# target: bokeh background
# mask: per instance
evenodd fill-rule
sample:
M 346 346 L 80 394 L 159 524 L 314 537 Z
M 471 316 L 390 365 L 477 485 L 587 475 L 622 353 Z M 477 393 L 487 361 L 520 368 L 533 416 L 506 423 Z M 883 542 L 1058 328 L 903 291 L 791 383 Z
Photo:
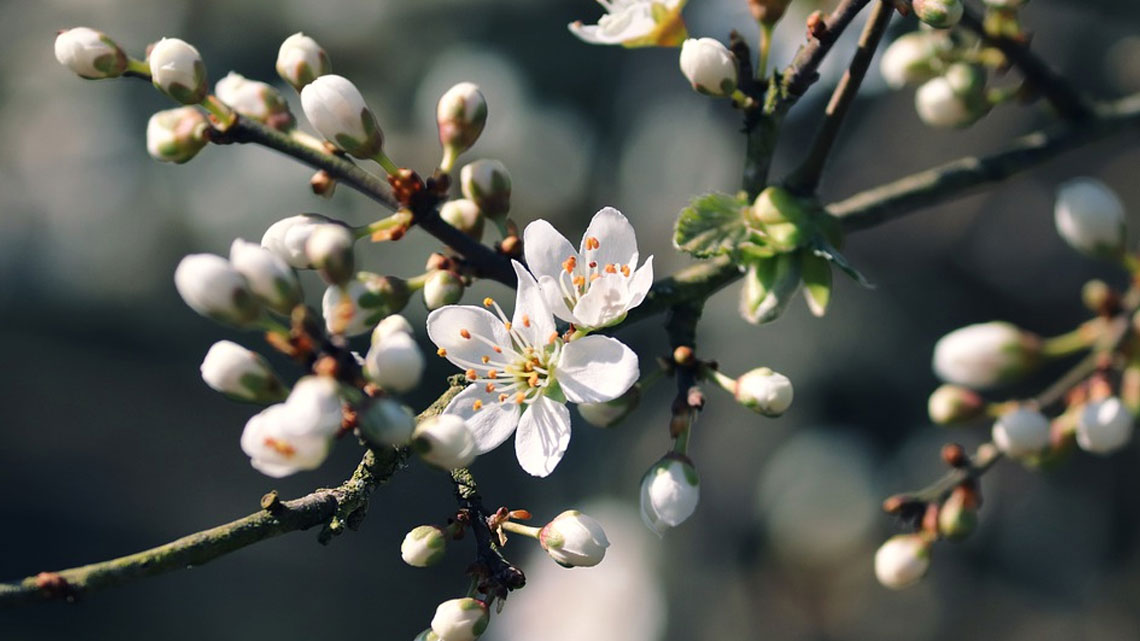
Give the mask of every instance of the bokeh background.
M 196 368 L 211 342 L 227 337 L 260 350 L 259 336 L 228 330 L 194 315 L 177 297 L 170 278 L 179 257 L 192 251 L 226 252 L 233 237 L 257 240 L 271 221 L 312 210 L 360 224 L 381 215 L 370 202 L 342 188 L 329 202 L 309 194 L 307 169 L 261 148 L 208 148 L 187 166 L 159 165 L 145 155 L 147 116 L 169 104 L 143 82 L 84 82 L 57 65 L 51 52 L 55 29 L 86 24 L 109 32 L 134 54 L 161 36 L 180 36 L 199 47 L 215 80 L 231 69 L 271 82 L 278 43 L 301 29 L 328 49 L 336 71 L 355 80 L 377 112 L 396 162 L 428 170 L 437 159 L 433 117 L 437 96 L 456 80 L 476 80 L 489 100 L 491 121 L 472 155 L 502 158 L 515 175 L 515 219 L 549 218 L 574 239 L 597 208 L 614 204 L 629 216 L 662 275 L 688 263 L 669 246 L 674 215 L 696 193 L 738 188 L 743 145 L 732 109 L 692 93 L 677 69 L 676 51 L 587 47 L 567 33 L 566 22 L 597 17 L 602 9 L 587 0 L 310 0 L 251 1 L 9 0 L 0 9 L 0 343 L 0 579 L 11 579 L 126 554 L 247 514 L 271 487 L 290 497 L 343 480 L 361 452 L 344 441 L 321 469 L 278 481 L 256 474 L 237 445 L 242 426 L 254 409 L 225 401 L 202 384 Z M 971 445 L 985 438 L 984 424 L 950 433 L 925 419 L 931 346 L 941 334 L 969 322 L 1005 318 L 1048 336 L 1080 322 L 1079 286 L 1093 276 L 1121 285 L 1121 274 L 1072 253 L 1052 232 L 1051 200 L 1057 182 L 1082 173 L 1103 178 L 1140 212 L 1136 137 L 1130 133 L 1075 152 L 995 189 L 850 237 L 847 255 L 878 287 L 865 291 L 841 279 L 827 318 L 813 320 L 798 301 L 779 322 L 757 329 L 736 316 L 736 287 L 711 300 L 699 335 L 700 349 L 733 373 L 766 364 L 796 381 L 796 406 L 780 420 L 758 418 L 713 389 L 691 449 L 704 478 L 696 517 L 659 540 L 637 517 L 638 478 L 667 448 L 668 385 L 659 385 L 630 420 L 609 431 L 577 422 L 570 450 L 554 476 L 534 481 L 520 471 L 508 446 L 480 459 L 473 468 L 490 503 L 529 508 L 541 520 L 576 505 L 600 517 L 615 545 L 597 570 L 562 570 L 524 540 L 508 551 L 529 570 L 530 585 L 512 598 L 487 635 L 500 641 L 743 639 L 1007 640 L 1136 639 L 1140 624 L 1140 454 L 1135 446 L 1104 460 L 1080 455 L 1048 475 L 1005 464 L 986 477 L 982 527 L 969 542 L 939 545 L 929 580 L 903 593 L 887 592 L 872 577 L 872 552 L 896 526 L 877 509 L 883 495 L 922 485 L 942 473 L 937 448 L 949 439 Z M 410 639 L 426 626 L 437 602 L 463 592 L 469 541 L 455 546 L 442 566 L 418 571 L 400 563 L 398 543 L 411 526 L 443 520 L 454 507 L 446 477 L 415 464 L 375 495 L 365 527 L 321 548 L 310 531 L 264 542 L 201 567 L 99 593 L 75 605 L 47 604 L 0 612 L 0 639 Z M 1049 120 L 1037 107 L 1005 106 L 965 133 L 926 130 L 914 115 L 912 89 L 888 94 L 874 73 L 846 128 L 823 189 L 829 200 L 962 154 L 991 150 Z M 1025 11 L 1037 51 L 1085 90 L 1110 96 L 1140 90 L 1140 6 L 1109 0 L 1036 0 Z M 724 38 L 734 28 L 755 39 L 743 0 L 693 0 L 685 12 L 692 34 Z M 406 276 L 417 273 L 433 239 L 415 232 L 399 243 L 366 248 L 360 260 L 370 270 Z M 776 164 L 776 177 L 801 157 L 835 68 L 794 113 Z M 778 32 L 773 62 L 785 63 L 799 42 L 810 0 L 799 0 Z M 649 362 L 668 347 L 656 318 L 620 333 Z M 409 400 L 421 408 L 443 388 L 447 367 L 434 361 L 423 389 Z M 1013 393 L 1032 393 L 1058 372 L 1051 369 Z M 407 314 L 422 328 L 424 310 L 414 301 Z M 894 31 L 914 29 L 913 20 L 895 18 Z M 471 298 L 504 289 L 484 284 Z

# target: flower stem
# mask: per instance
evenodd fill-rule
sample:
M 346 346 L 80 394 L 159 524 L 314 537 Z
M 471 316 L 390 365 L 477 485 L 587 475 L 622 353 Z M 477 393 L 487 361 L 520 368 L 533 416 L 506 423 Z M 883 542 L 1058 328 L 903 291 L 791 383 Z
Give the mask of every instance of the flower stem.
M 210 94 L 205 97 L 201 104 L 204 109 L 212 116 L 215 122 L 215 128 L 223 132 L 227 131 L 236 123 L 237 115 L 235 111 L 221 101 L 214 95 Z
M 674 439 L 673 452 L 687 456 L 688 454 L 688 448 L 691 429 L 691 422 L 690 425 L 687 427 Z
M 1070 332 L 1046 339 L 1042 342 L 1041 351 L 1042 356 L 1046 358 L 1062 358 L 1090 348 L 1095 341 L 1096 334 L 1088 324 L 1083 324 Z
M 711 367 L 706 366 L 701 369 L 702 378 L 712 381 L 730 393 L 735 393 L 736 385 L 736 380 Z
M 407 210 L 400 210 L 393 214 L 367 225 L 353 228 L 354 235 L 357 240 L 374 235 L 378 232 L 385 231 L 401 227 L 406 227 L 410 225 L 412 221 L 412 216 Z
M 399 170 L 399 168 L 385 153 L 382 148 L 373 159 L 376 162 L 391 176 L 396 175 Z
M 146 60 L 140 60 L 128 57 L 127 66 L 125 73 L 127 75 L 143 78 L 150 79 L 151 75 L 149 64 Z
M 409 278 L 405 280 L 406 285 L 410 291 L 418 291 L 422 289 L 433 272 L 431 270 L 420 275 Z
M 511 521 L 504 521 L 500 526 L 506 531 L 536 539 L 538 539 L 541 529 L 537 527 L 525 525 Z
M 758 63 L 755 76 L 758 80 L 767 77 L 767 69 L 771 45 L 774 23 L 760 22 L 760 37 L 758 59 Z

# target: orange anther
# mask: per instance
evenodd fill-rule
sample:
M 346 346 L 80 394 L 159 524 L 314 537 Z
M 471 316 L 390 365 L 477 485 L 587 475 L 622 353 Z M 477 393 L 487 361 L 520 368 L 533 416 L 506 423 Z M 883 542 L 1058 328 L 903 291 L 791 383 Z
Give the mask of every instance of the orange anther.
M 494 303 L 493 299 L 489 297 L 485 297 L 483 301 L 484 306 L 489 307 L 493 307 Z
M 485 389 L 486 392 L 489 393 L 493 392 L 495 390 L 495 386 L 494 384 L 490 382 L 486 384 Z
M 481 357 L 482 362 L 485 364 L 489 363 L 490 359 L 490 357 L 486 355 L 485 355 Z
M 287 443 L 271 437 L 266 437 L 263 444 L 284 457 L 289 458 L 295 455 L 296 451 L 294 447 Z
M 469 339 L 472 337 L 471 336 L 470 332 L 466 329 L 461 329 L 459 333 L 460 333 L 461 337 L 465 339 Z
M 605 272 L 609 274 L 613 274 L 617 272 L 616 266 L 613 264 L 607 264 L 604 269 Z
M 473 381 L 478 378 L 476 370 L 472 369 L 468 369 L 465 373 L 466 379 Z
M 522 392 L 518 392 L 515 396 L 515 400 L 516 404 L 521 404 L 525 401 L 526 395 Z
M 441 357 L 445 357 L 447 354 L 447 350 L 443 348 L 439 348 L 437 351 L 437 355 Z
M 480 400 L 475 400 L 472 405 L 472 409 L 475 411 L 482 409 L 483 405 L 482 401 Z
M 631 271 L 629 265 L 623 265 L 620 269 L 622 274 L 627 277 L 629 277 L 631 273 Z
M 531 324 L 529 316 L 524 314 L 522 319 L 524 327 L 528 327 L 528 329 L 531 325 Z
M 487 378 L 492 379 L 496 379 L 498 376 L 498 372 L 494 369 L 490 369 L 487 373 Z

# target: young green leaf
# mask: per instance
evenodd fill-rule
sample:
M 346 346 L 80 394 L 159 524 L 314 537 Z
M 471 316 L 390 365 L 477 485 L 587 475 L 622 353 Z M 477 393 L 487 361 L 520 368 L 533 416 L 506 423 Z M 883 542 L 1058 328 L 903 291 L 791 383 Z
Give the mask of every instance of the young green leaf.
M 682 210 L 675 227 L 674 243 L 677 248 L 699 258 L 707 258 L 728 253 L 734 250 L 738 244 L 748 238 L 749 231 L 744 218 L 744 211 L 749 207 L 748 203 L 735 196 L 717 193 L 712 193 L 695 198 L 688 207 Z
M 831 266 L 828 260 L 809 252 L 804 252 L 801 259 L 801 266 L 805 297 L 812 314 L 821 318 L 825 313 L 829 302 L 832 284 Z

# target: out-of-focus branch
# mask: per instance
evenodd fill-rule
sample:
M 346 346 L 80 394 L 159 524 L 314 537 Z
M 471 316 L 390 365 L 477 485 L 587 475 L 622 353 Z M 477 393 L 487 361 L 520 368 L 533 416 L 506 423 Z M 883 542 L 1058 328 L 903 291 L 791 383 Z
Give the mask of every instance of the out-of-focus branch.
M 809 39 L 797 52 L 791 63 L 784 71 L 782 85 L 793 100 L 803 95 L 818 78 L 818 68 L 844 31 L 870 0 L 842 0 L 836 8 L 813 29 L 809 25 Z
M 460 508 L 468 514 L 471 520 L 470 526 L 476 542 L 476 561 L 475 570 L 479 579 L 479 589 L 498 598 L 505 598 L 508 591 L 520 588 L 525 585 L 525 574 L 504 557 L 495 535 L 489 528 L 487 518 L 493 515 L 495 511 L 488 511 L 483 502 L 473 475 L 465 467 L 450 471 L 455 488 L 456 499 Z

